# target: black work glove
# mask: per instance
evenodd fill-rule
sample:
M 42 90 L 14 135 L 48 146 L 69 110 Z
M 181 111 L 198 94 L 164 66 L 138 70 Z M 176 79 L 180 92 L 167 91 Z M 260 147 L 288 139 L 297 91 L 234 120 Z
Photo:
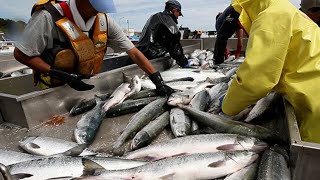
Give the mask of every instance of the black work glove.
M 156 86 L 157 92 L 160 96 L 164 96 L 169 95 L 175 92 L 172 88 L 166 85 L 165 84 L 161 76 L 159 71 L 158 71 L 154 73 L 150 75 L 149 74 L 149 78 Z
M 176 60 L 177 64 L 181 67 L 183 68 L 187 68 L 190 67 L 190 62 L 187 58 L 183 56 L 183 58 L 179 59 Z
M 49 75 L 62 81 L 66 83 L 72 88 L 78 91 L 83 91 L 90 90 L 94 88 L 94 85 L 90 85 L 85 83 L 82 81 L 80 80 L 87 79 L 91 79 L 89 78 L 93 76 L 91 75 L 84 75 L 70 74 L 60 70 L 55 69 L 51 69 L 49 73 Z

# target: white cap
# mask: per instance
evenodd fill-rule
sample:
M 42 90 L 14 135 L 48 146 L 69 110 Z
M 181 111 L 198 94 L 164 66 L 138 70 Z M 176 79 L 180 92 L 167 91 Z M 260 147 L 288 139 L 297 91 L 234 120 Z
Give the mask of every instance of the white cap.
M 115 13 L 116 11 L 116 10 L 113 0 L 89 0 L 89 1 L 93 8 L 99 12 L 111 13 Z
M 306 12 L 311 8 L 316 7 L 320 7 L 320 0 L 301 0 L 301 7 L 302 11 Z

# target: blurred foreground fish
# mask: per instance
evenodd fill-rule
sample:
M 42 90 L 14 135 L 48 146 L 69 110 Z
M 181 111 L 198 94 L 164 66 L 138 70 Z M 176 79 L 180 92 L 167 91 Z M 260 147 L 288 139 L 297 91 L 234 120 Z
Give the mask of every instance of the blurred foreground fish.
M 83 177 L 83 179 L 88 179 L 99 180 L 97 179 L 110 180 L 121 179 L 132 180 L 136 179 L 143 180 L 161 180 L 168 179 L 183 180 L 206 179 L 213 179 L 223 177 L 227 175 L 235 172 L 253 163 L 258 157 L 258 155 L 254 153 L 246 151 L 239 151 L 237 152 L 228 152 L 206 153 L 186 155 L 169 158 L 149 163 L 145 165 L 134 168 L 124 170 L 114 171 L 105 171 L 96 176 Z
M 147 146 L 138 150 L 127 153 L 124 157 L 128 159 L 146 160 L 151 161 L 157 160 L 170 157 L 186 154 L 202 153 L 211 152 L 227 151 L 248 150 L 257 152 L 261 152 L 269 146 L 267 144 L 255 138 L 243 136 L 235 134 L 208 134 L 206 135 L 192 135 L 184 137 L 174 139 Z
M 97 169 L 116 170 L 131 168 L 143 165 L 145 164 L 145 162 L 135 161 L 123 159 L 110 158 L 102 157 L 85 157 L 87 158 L 77 157 L 62 156 L 60 157 L 54 157 L 46 158 L 35 160 L 27 161 L 15 164 L 9 166 L 9 170 L 12 175 L 13 179 L 37 180 L 48 179 L 70 179 L 81 176 L 84 172 L 89 175 L 96 171 Z

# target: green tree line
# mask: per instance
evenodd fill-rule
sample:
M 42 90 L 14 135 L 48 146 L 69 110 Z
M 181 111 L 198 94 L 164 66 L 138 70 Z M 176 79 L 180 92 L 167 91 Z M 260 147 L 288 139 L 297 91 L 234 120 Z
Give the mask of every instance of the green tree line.
M 21 33 L 24 29 L 26 25 L 26 23 L 22 21 L 12 21 L 14 20 L 0 18 L 0 32 L 3 32 L 7 35 L 5 36 L 11 39 L 11 40 L 15 40 Z

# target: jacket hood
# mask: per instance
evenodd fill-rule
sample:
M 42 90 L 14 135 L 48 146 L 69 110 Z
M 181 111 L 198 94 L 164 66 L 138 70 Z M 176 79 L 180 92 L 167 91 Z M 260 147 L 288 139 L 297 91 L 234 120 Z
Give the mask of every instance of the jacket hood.
M 173 19 L 176 24 L 178 24 L 178 21 L 176 20 L 178 20 L 176 16 L 171 13 L 169 9 L 164 9 L 163 13 L 168 15 Z
M 231 4 L 236 11 L 240 14 L 239 19 L 240 22 L 248 34 L 250 32 L 251 26 L 253 21 L 257 18 L 259 14 L 269 7 L 275 1 L 282 1 L 280 0 L 232 0 L 232 4 Z

